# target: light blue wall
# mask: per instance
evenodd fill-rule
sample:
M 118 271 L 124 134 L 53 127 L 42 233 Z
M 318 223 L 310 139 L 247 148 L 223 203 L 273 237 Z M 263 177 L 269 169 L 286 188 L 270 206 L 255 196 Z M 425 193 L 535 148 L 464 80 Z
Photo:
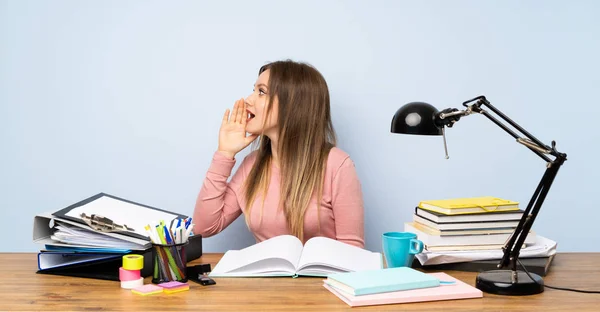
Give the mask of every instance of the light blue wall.
M 465 100 L 483 93 L 496 106 L 544 142 L 557 141 L 559 150 L 568 154 L 533 230 L 558 242 L 560 251 L 600 251 L 598 167 L 598 89 L 600 85 L 600 3 L 596 1 L 243 1 L 0 1 L 0 214 L 4 241 L 0 251 L 35 251 L 41 248 L 30 241 L 34 214 L 56 210 L 102 191 L 157 207 L 190 214 L 216 145 L 222 111 L 250 92 L 259 68 L 264 62 L 287 58 L 312 63 L 323 73 L 330 86 L 335 127 L 340 137 L 340 146 L 353 157 L 364 189 L 367 249 L 380 250 L 380 236 L 383 231 L 401 230 L 420 200 L 468 196 L 492 195 L 518 200 L 525 205 L 545 170 L 544 162 L 482 116 L 469 116 L 448 131 L 450 159 L 445 161 L 441 138 L 392 135 L 389 131 L 392 114 L 404 103 L 417 100 L 426 101 L 440 108 L 457 107 Z M 241 218 L 220 235 L 205 240 L 205 251 L 222 251 L 254 243 Z

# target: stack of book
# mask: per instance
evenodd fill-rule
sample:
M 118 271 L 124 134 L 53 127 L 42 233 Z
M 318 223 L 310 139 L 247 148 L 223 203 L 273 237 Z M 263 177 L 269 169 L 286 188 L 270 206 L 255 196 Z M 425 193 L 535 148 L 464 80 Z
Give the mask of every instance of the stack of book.
M 425 250 L 430 251 L 484 250 L 501 249 L 515 230 L 523 214 L 518 202 L 489 196 L 487 197 L 459 198 L 440 200 L 433 200 L 421 201 L 414 211 L 413 222 L 405 223 L 405 231 L 417 234 L 419 240 L 423 242 Z M 535 243 L 536 235 L 531 230 L 525 241 L 526 245 Z
M 391 304 L 458 299 L 479 298 L 483 296 L 481 291 L 445 273 L 437 273 L 427 274 L 407 267 L 392 268 L 330 274 L 324 282 L 324 287 L 350 306 L 361 306 Z
M 458 198 L 442 200 L 433 200 L 421 201 L 415 209 L 412 222 L 405 224 L 405 231 L 415 233 L 424 245 L 424 254 L 418 255 L 413 263 L 413 268 L 419 268 L 437 270 L 452 270 L 477 272 L 496 268 L 501 255 L 500 251 L 515 230 L 524 212 L 519 206 L 519 202 L 493 197 L 475 197 L 473 198 Z M 521 260 L 528 270 L 542 276 L 547 274 L 554 255 L 556 244 L 530 230 L 521 249 Z M 524 258 L 529 249 L 531 249 L 531 256 Z M 429 261 L 436 257 L 438 261 Z M 497 256 L 492 259 L 492 252 Z M 470 261 L 464 260 L 472 257 Z

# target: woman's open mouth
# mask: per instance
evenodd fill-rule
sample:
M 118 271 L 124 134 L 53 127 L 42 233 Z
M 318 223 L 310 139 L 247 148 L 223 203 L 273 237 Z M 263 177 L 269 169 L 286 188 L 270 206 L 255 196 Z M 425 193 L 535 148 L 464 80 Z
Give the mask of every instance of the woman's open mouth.
M 248 110 L 247 111 L 247 122 L 248 122 L 254 118 L 256 116 L 253 113 Z

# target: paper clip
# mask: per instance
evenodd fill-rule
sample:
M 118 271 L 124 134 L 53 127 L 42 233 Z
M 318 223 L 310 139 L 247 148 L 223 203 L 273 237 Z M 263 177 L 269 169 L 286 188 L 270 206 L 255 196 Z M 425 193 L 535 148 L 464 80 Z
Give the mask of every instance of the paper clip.
M 114 223 L 111 219 L 101 216 L 93 214 L 91 216 L 87 216 L 84 212 L 80 215 L 82 220 L 92 228 L 98 231 L 104 232 L 121 231 L 135 231 L 126 225 L 121 225 Z

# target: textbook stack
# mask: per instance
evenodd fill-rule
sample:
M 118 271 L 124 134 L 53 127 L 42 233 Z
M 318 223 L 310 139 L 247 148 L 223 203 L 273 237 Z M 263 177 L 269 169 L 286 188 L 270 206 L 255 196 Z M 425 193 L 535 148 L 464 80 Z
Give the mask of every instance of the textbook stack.
M 478 272 L 495 268 L 503 254 L 502 249 L 515 230 L 524 212 L 519 207 L 519 202 L 492 197 L 476 197 L 474 198 L 461 198 L 423 201 L 416 207 L 412 222 L 405 224 L 405 231 L 416 233 L 424 245 L 424 252 L 416 256 L 412 267 L 436 270 L 452 270 Z M 530 231 L 521 249 L 520 257 L 528 270 L 542 276 L 546 276 L 556 250 L 556 242 Z
M 452 251 L 475 250 L 500 250 L 515 230 L 523 213 L 518 202 L 490 196 L 486 197 L 460 198 L 441 200 L 435 200 L 421 201 L 415 209 L 412 222 L 405 224 L 405 231 L 415 233 L 422 242 L 426 251 Z M 536 239 L 535 233 L 530 231 L 525 241 L 525 245 L 534 244 Z

